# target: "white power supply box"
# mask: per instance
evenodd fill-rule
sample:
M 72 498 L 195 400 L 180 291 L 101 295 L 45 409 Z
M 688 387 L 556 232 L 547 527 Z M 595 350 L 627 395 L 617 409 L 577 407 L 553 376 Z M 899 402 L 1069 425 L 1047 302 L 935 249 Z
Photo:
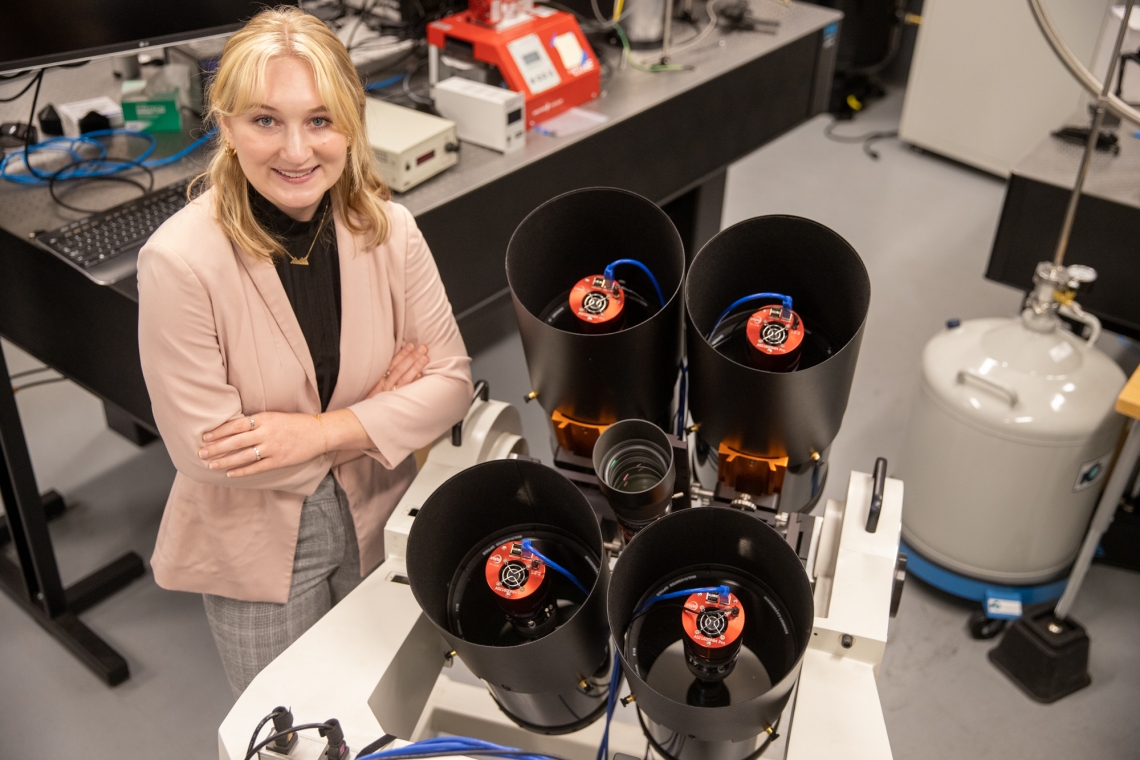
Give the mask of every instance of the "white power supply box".
M 372 98 L 366 98 L 366 124 L 369 143 L 378 160 L 381 174 L 393 191 L 404 192 L 457 163 L 459 146 L 456 124 L 452 121 Z
M 510 153 L 523 148 L 526 141 L 525 100 L 521 93 L 455 76 L 437 83 L 432 90 L 437 111 L 446 118 L 455 121 L 460 139 L 505 153 Z

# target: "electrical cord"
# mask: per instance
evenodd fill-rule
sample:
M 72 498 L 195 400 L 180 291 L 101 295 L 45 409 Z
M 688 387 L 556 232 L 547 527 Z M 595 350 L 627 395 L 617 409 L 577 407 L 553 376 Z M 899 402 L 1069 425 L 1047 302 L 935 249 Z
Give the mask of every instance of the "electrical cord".
M 154 173 L 148 168 L 142 167 L 149 180 L 146 186 L 134 178 L 120 175 L 96 175 L 78 178 L 84 182 L 97 181 L 115 182 L 132 185 L 140 190 L 140 197 L 152 192 L 154 185 Z M 106 209 L 90 209 L 72 205 L 61 198 L 56 191 L 56 181 L 58 174 L 53 174 L 48 183 L 49 195 L 56 204 L 64 208 L 75 212 L 89 215 L 100 213 Z M 130 161 L 124 162 L 127 166 L 134 166 Z
M 662 309 L 666 302 L 661 289 L 656 278 L 646 265 L 634 259 L 619 259 L 612 262 L 604 269 L 603 276 L 607 281 L 614 282 L 614 271 L 617 266 L 626 265 L 632 265 L 637 267 L 643 271 L 649 278 L 655 290 L 660 302 Z
M 500 745 L 468 737 L 447 736 L 423 740 L 401 747 L 365 755 L 361 753 L 356 760 L 403 760 L 461 755 L 476 757 L 489 756 L 511 758 L 519 758 L 523 760 L 565 760 L 559 756 L 542 753 L 535 753 L 512 747 Z
M 898 130 L 873 131 L 860 135 L 838 135 L 833 132 L 839 122 L 845 120 L 836 118 L 831 121 L 824 129 L 824 136 L 828 139 L 839 143 L 852 144 L 862 143 L 864 152 L 874 160 L 878 160 L 881 155 L 870 147 L 876 142 L 886 139 L 898 138 Z
M 76 138 L 54 137 L 31 146 L 25 146 L 25 151 L 9 154 L 0 161 L 0 178 L 19 184 L 48 186 L 50 196 L 59 206 L 84 214 L 98 213 L 103 209 L 89 209 L 70 204 L 57 193 L 58 182 L 71 180 L 118 182 L 135 186 L 144 195 L 152 191 L 155 183 L 153 169 L 177 162 L 212 139 L 216 132 L 216 127 L 170 156 L 147 160 L 157 146 L 156 138 L 148 133 L 123 129 L 100 130 L 86 133 Z M 107 147 L 97 138 L 114 136 L 138 137 L 147 140 L 148 144 L 141 154 L 132 158 L 115 158 L 107 155 Z M 73 160 L 49 175 L 36 168 L 30 161 L 30 156 L 40 151 L 54 151 L 68 154 Z M 147 185 L 132 177 L 124 176 L 124 172 L 140 170 L 147 175 Z M 82 156 L 79 151 L 84 147 L 92 148 L 97 151 L 95 156 Z M 17 159 L 23 161 L 26 172 L 13 173 L 12 168 L 17 165 Z
M 656 595 L 647 600 L 635 610 L 631 618 L 631 621 L 648 611 L 650 607 L 658 602 L 681 597 L 686 597 L 698 593 L 715 593 L 721 596 L 728 596 L 731 592 L 730 588 L 726 585 L 713 586 L 685 589 L 667 593 Z
M 53 370 L 52 368 L 45 365 L 41 367 L 14 373 L 9 375 L 9 380 L 19 379 L 18 378 Z
M 396 735 L 386 734 L 362 748 L 358 753 L 358 757 L 364 757 L 370 754 L 375 753 L 387 746 L 397 739 Z
M 617 699 L 617 695 L 620 689 L 624 675 L 621 665 L 619 653 L 615 644 L 610 687 L 607 702 L 606 715 L 602 741 L 597 754 L 597 760 L 608 760 L 608 753 L 609 747 L 608 742 L 611 722 Z
M 528 551 L 545 564 L 568 579 L 580 590 L 588 596 L 590 591 L 570 572 L 548 558 L 533 547 L 530 539 L 523 539 L 522 544 L 523 550 Z
M 381 89 L 399 83 L 405 79 L 407 75 L 405 74 L 400 74 L 385 79 L 383 80 L 365 85 L 364 89 L 369 92 Z
M 19 92 L 14 95 L 0 98 L 0 103 L 6 103 L 13 102 L 21 97 L 31 89 L 36 84 L 37 78 L 41 74 L 37 73 Z
M 764 292 L 743 297 L 732 303 L 720 316 L 714 324 L 708 335 L 708 339 L 711 341 L 717 330 L 726 317 L 733 311 L 740 306 L 758 300 L 780 300 L 784 309 L 792 310 L 793 306 L 793 302 L 792 297 L 772 292 Z
M 430 106 L 434 104 L 431 99 L 415 93 L 411 90 L 410 83 L 413 76 L 427 61 L 426 57 L 418 62 L 408 70 L 403 79 L 402 87 L 405 94 L 409 99 L 416 103 Z
M 65 376 L 52 378 L 31 382 L 18 386 L 12 386 L 12 392 L 14 393 L 34 387 L 56 383 L 66 380 Z
M 632 67 L 638 70 L 652 73 L 664 71 L 675 71 L 684 70 L 688 67 L 677 64 L 644 64 L 633 56 L 631 47 L 625 32 L 620 24 L 614 24 L 613 29 L 617 34 L 622 44 L 623 50 L 623 60 L 628 62 Z
M 677 437 L 683 441 L 685 437 L 684 434 L 686 418 L 687 382 L 687 364 L 683 362 L 681 366 L 681 372 L 680 385 L 678 395 L 678 406 L 676 432 Z
M 369 0 L 371 1 L 363 5 L 355 21 L 355 23 L 345 43 L 345 47 L 348 52 L 353 51 L 353 42 L 358 31 L 364 20 L 372 11 L 378 2 L 378 0 Z
M 322 729 L 328 729 L 333 727 L 331 723 L 327 722 L 314 723 L 295 725 L 285 731 L 274 733 L 251 748 L 246 754 L 244 760 L 252 760 L 256 754 L 273 742 L 280 738 L 287 737 L 289 734 L 303 730 Z
M 277 715 L 280 713 L 276 709 L 261 719 L 254 731 L 247 747 L 247 755 L 254 750 L 253 748 L 257 741 L 258 736 L 265 725 Z

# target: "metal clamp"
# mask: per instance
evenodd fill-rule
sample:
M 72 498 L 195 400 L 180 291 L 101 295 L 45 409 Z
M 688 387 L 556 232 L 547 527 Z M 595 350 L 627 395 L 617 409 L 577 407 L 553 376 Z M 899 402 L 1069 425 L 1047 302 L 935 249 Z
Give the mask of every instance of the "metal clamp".
M 876 459 L 872 477 L 873 483 L 871 500 L 866 527 L 866 531 L 872 533 L 876 532 L 882 508 L 883 503 L 887 466 L 887 459 L 880 457 Z
M 476 400 L 489 401 L 489 386 L 486 380 L 478 380 L 475 384 L 472 398 L 470 404 L 473 405 Z M 451 439 L 452 445 L 458 447 L 462 445 L 462 434 L 463 420 L 459 420 L 451 429 Z
M 957 374 L 957 384 L 965 384 L 968 379 L 991 391 L 1007 397 L 1011 408 L 1016 406 L 1019 400 L 1017 392 L 1013 389 L 988 377 L 982 375 L 972 369 L 970 370 L 960 370 Z

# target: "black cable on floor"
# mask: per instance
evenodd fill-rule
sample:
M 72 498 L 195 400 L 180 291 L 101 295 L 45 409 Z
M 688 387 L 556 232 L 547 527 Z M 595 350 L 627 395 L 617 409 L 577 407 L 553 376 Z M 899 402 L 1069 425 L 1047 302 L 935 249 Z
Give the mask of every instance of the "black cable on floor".
M 840 121 L 846 120 L 834 119 L 824 128 L 824 135 L 827 139 L 844 144 L 862 144 L 864 153 L 874 160 L 879 160 L 880 154 L 871 147 L 876 142 L 887 139 L 898 138 L 898 130 L 873 131 L 859 135 L 839 135 L 834 133 L 834 129 Z

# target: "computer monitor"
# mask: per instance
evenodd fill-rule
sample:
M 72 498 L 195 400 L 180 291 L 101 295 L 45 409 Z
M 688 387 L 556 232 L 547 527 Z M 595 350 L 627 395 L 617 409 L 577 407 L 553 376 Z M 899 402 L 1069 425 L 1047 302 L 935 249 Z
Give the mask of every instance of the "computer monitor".
M 31 69 L 150 49 L 231 32 L 262 9 L 280 1 L 252 0 L 13 0 L 4 3 L 0 16 L 0 73 Z

